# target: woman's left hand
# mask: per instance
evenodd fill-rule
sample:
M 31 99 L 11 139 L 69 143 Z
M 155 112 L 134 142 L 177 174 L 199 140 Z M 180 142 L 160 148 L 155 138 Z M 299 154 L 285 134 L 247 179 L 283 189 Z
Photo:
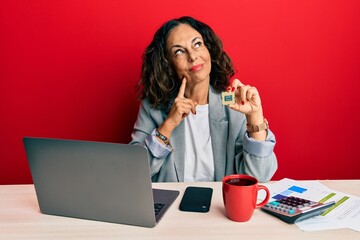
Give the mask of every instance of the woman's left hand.
M 228 89 L 235 92 L 235 97 L 236 101 L 235 104 L 228 106 L 232 109 L 243 113 L 248 116 L 249 115 L 256 114 L 256 115 L 260 113 L 262 116 L 262 109 L 260 96 L 258 91 L 254 86 L 246 85 L 242 84 L 239 79 L 234 79 L 231 85 Z
M 255 87 L 242 84 L 238 79 L 234 79 L 231 85 L 231 91 L 235 91 L 235 100 L 236 98 L 235 104 L 228 106 L 232 109 L 244 113 L 246 116 L 248 126 L 249 125 L 257 125 L 261 124 L 265 121 L 264 119 L 260 96 L 258 91 Z M 267 135 L 267 131 L 261 131 L 257 132 L 253 132 L 249 133 L 249 136 L 257 140 L 264 141 Z M 229 87 L 227 91 L 230 91 Z

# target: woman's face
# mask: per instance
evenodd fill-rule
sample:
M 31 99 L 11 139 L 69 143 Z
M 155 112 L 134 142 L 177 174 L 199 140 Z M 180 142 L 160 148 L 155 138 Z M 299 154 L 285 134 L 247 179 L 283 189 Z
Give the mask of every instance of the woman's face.
M 210 79 L 211 63 L 210 53 L 204 43 L 204 41 L 200 33 L 187 24 L 181 24 L 172 30 L 167 40 L 167 50 L 169 55 L 169 59 L 176 72 L 180 80 L 186 77 L 189 85 L 205 81 L 209 83 Z

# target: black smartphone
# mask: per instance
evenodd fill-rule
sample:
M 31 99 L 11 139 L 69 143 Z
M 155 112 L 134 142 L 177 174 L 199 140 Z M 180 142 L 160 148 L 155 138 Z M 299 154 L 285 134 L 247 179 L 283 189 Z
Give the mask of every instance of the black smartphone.
M 202 187 L 187 187 L 182 198 L 179 209 L 182 211 L 201 212 L 208 212 L 210 208 L 213 189 L 212 188 Z

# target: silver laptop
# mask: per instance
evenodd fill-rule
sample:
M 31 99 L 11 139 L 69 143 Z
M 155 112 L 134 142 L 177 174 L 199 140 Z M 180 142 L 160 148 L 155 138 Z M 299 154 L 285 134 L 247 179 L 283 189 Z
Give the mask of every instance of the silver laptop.
M 152 189 L 147 150 L 143 147 L 134 145 L 59 139 L 31 138 L 26 136 L 24 143 L 41 213 L 47 214 L 125 224 L 147 227 L 154 227 L 179 194 L 179 191 Z

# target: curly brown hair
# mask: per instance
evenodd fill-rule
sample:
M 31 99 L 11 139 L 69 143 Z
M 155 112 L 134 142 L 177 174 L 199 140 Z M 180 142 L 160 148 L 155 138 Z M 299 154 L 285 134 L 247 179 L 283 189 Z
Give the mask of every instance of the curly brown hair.
M 181 24 L 186 24 L 190 26 L 200 33 L 204 39 L 204 43 L 210 53 L 211 61 L 210 84 L 215 91 L 219 93 L 225 90 L 229 83 L 230 78 L 234 75 L 234 71 L 232 62 L 230 58 L 223 49 L 222 42 L 208 25 L 191 17 L 185 16 L 180 18 L 171 20 L 163 24 L 156 32 L 151 43 L 145 50 L 143 56 L 143 60 L 141 78 L 138 84 L 140 99 L 148 99 L 150 103 L 153 107 L 167 109 L 169 106 L 170 102 L 178 93 L 181 82 L 168 59 L 168 53 L 166 49 L 166 45 L 169 34 L 174 28 Z

